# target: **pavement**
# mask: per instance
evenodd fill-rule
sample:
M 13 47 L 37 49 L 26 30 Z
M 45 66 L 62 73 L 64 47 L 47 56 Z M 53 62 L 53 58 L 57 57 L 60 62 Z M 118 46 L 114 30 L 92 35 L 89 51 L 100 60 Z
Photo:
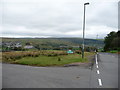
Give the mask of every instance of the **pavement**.
M 118 58 L 116 54 L 102 53 L 100 53 L 95 56 L 94 65 L 92 66 L 86 67 L 82 66 L 77 66 L 75 65 L 67 67 L 38 67 L 21 65 L 11 64 L 3 64 L 2 67 L 2 88 L 118 88 Z

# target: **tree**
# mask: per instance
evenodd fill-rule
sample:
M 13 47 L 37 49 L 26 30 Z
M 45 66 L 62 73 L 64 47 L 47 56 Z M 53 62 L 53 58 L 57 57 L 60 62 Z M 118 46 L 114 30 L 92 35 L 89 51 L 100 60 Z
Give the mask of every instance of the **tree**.
M 104 43 L 105 43 L 104 50 L 104 51 L 117 50 L 118 50 L 119 47 L 120 49 L 120 42 L 118 42 L 120 39 L 120 31 L 116 32 L 113 31 L 108 34 L 107 35 L 105 38 Z

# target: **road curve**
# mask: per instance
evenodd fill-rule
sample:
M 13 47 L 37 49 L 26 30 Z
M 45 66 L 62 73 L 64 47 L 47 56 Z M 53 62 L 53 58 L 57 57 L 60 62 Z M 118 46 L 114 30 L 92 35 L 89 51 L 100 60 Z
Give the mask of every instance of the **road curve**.
M 77 67 L 36 67 L 20 65 L 7 64 L 3 64 L 3 88 L 89 88 L 90 82 L 90 74 L 91 70 L 87 68 Z
M 98 53 L 95 57 L 95 62 L 92 68 L 76 66 L 72 67 L 37 67 L 20 65 L 10 64 L 3 64 L 2 67 L 2 88 L 117 88 L 118 86 L 118 58 L 116 54 L 102 53 Z

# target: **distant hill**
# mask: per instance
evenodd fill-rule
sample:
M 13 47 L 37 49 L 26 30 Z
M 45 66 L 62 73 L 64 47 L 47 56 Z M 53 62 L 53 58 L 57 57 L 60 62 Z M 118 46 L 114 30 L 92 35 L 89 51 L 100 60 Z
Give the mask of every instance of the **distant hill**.
M 75 46 L 82 45 L 82 38 L 2 38 L 2 41 L 5 42 L 19 42 L 24 45 L 28 42 L 32 44 L 33 45 L 39 44 L 40 45 L 46 45 L 54 47 L 59 46 L 67 46 L 65 45 L 70 46 Z M 86 46 L 90 46 L 94 47 L 92 46 L 103 47 L 104 46 L 104 42 L 103 41 L 105 40 L 101 39 L 97 39 L 99 40 L 93 39 L 85 39 L 85 44 Z

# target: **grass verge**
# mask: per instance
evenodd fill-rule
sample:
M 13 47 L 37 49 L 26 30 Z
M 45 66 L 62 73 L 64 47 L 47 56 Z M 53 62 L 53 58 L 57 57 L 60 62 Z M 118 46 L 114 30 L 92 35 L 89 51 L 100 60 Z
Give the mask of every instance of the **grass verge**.
M 112 51 L 107 51 L 110 53 L 118 53 L 118 50 L 110 50 Z
M 61 51 L 39 51 L 41 52 L 37 51 L 33 51 L 35 52 L 4 52 L 2 55 L 3 62 L 8 63 L 20 64 L 24 65 L 39 66 L 62 66 L 66 64 L 74 63 L 78 62 L 83 63 L 87 63 L 91 61 L 89 60 L 91 56 L 92 54 L 92 56 L 96 53 L 89 52 L 85 52 L 85 58 L 83 59 L 81 58 L 81 54 L 73 53 L 75 54 L 66 54 L 65 52 Z
M 85 63 L 89 62 L 88 58 L 87 57 L 94 54 L 95 53 L 87 53 L 86 51 L 85 56 L 84 60 L 83 58 L 82 60 L 81 55 L 77 54 L 72 54 L 59 56 L 51 57 L 40 55 L 42 56 L 36 57 L 27 57 L 17 60 L 13 61 L 12 63 L 25 65 L 38 66 L 63 66 L 63 65 L 72 63 L 77 62 Z

